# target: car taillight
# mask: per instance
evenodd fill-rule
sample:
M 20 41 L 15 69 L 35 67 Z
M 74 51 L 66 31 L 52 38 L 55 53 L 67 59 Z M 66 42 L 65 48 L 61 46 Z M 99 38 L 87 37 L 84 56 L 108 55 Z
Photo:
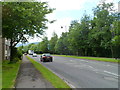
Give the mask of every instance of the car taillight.
M 52 56 L 48 56 L 51 58 L 52 58 Z
M 43 58 L 46 58 L 46 56 L 43 56 Z

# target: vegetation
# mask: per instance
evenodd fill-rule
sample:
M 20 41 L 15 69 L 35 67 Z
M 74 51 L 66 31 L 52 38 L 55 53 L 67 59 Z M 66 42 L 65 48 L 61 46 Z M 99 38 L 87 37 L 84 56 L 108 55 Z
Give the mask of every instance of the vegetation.
M 2 89 L 2 61 L 0 61 L 0 89 Z
M 51 39 L 52 40 L 42 39 L 44 40 L 35 46 L 39 47 L 38 49 L 34 49 L 44 52 L 48 52 L 56 54 L 67 55 L 87 56 L 98 57 L 102 57 L 117 58 L 115 59 L 120 58 L 120 21 L 119 19 L 120 13 L 116 12 L 113 8 L 113 3 L 106 3 L 104 2 L 100 4 L 97 7 L 93 9 L 94 16 L 92 17 L 91 17 L 85 13 L 81 19 L 80 23 L 76 20 L 72 21 L 68 32 L 63 32 L 59 39 L 57 35 L 54 31 L 54 33 Z M 44 49 L 45 47 L 46 49 L 46 50 Z M 27 47 L 26 45 L 25 47 Z
M 11 56 L 10 58 L 11 62 L 13 59 L 14 53 L 13 55 L 13 50 L 17 43 L 21 42 L 23 43 L 28 41 L 26 40 L 30 37 L 34 37 L 35 35 L 38 36 L 42 35 L 44 33 L 44 29 L 48 28 L 47 27 L 46 24 L 47 22 L 51 23 L 54 21 L 48 21 L 45 16 L 50 13 L 52 13 L 53 9 L 49 8 L 47 3 L 45 2 L 2 2 L 2 33 L 3 37 L 4 37 L 11 40 L 10 42 L 11 54 L 10 52 Z
M 53 73 L 46 68 L 41 64 L 35 61 L 31 58 L 27 56 L 26 56 L 33 64 L 42 74 L 44 78 L 45 77 L 49 82 L 51 82 L 54 87 L 57 88 L 70 88 L 65 82 Z
M 4 60 L 2 63 L 2 88 L 13 88 L 14 84 L 15 84 L 15 80 L 17 76 L 20 64 L 21 64 L 21 63 L 20 59 L 19 62 L 13 63 L 9 63 L 9 61 L 8 60 Z
M 119 62 L 120 58 L 119 60 L 118 60 L 111 58 L 107 58 L 95 57 L 88 57 L 76 56 L 63 55 L 54 55 L 57 56 L 69 57 L 81 59 L 93 60 L 102 61 L 109 62 L 113 62 L 120 63 L 120 60 Z

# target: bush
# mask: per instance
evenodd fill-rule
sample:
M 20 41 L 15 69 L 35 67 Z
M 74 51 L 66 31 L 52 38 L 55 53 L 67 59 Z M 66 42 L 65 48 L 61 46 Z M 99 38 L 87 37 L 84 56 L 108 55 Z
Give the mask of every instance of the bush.
M 13 63 L 17 62 L 23 58 L 21 58 L 22 56 L 22 52 L 18 50 L 16 49 L 18 48 L 14 48 L 13 51 L 13 62 L 12 60 Z
M 18 57 L 14 57 L 16 58 L 13 58 L 13 63 L 19 62 L 20 59 Z
M 22 55 L 22 52 L 18 50 L 17 51 L 17 56 L 21 61 L 22 57 L 21 59 Z

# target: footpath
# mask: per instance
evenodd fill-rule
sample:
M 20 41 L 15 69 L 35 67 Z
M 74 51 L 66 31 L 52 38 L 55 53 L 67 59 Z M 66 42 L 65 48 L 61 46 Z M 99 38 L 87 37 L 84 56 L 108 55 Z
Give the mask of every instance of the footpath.
M 54 88 L 51 84 L 51 83 L 46 80 L 41 74 L 33 65 L 24 55 L 23 57 L 22 64 L 21 64 L 18 75 L 16 81 L 15 88 Z

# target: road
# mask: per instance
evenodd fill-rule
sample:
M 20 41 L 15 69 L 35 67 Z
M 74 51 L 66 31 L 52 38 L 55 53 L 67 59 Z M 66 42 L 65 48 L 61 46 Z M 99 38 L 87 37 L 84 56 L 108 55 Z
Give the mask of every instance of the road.
M 40 60 L 39 55 L 36 57 L 29 56 L 46 67 L 51 70 L 58 75 L 68 82 L 73 86 L 71 87 L 80 88 L 118 88 L 118 76 L 119 78 L 118 71 L 118 65 L 117 63 L 105 62 L 95 61 L 91 60 L 87 60 L 72 58 L 68 57 L 54 56 L 53 57 L 53 62 L 43 62 L 45 63 L 38 61 Z

